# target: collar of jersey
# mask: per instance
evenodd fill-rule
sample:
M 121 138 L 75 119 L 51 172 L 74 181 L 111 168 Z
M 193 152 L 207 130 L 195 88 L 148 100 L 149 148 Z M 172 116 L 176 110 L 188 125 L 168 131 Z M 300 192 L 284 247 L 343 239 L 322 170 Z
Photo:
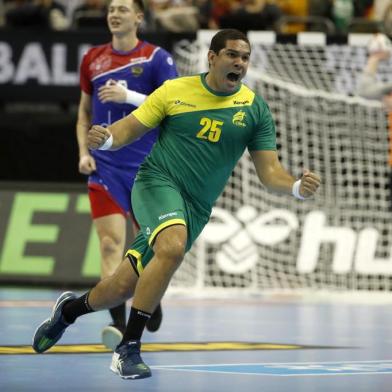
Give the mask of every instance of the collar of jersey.
M 116 50 L 113 46 L 112 42 L 111 45 L 112 52 L 118 55 L 128 55 L 137 50 L 140 49 L 140 48 L 144 42 L 140 40 L 139 39 L 135 47 L 132 49 L 128 51 L 126 51 Z
M 235 91 L 228 93 L 219 92 L 214 90 L 209 87 L 206 81 L 206 75 L 209 73 L 207 72 L 200 74 L 202 84 L 209 92 L 217 96 L 228 96 L 232 95 L 236 93 L 240 90 L 241 86 L 241 83 Z

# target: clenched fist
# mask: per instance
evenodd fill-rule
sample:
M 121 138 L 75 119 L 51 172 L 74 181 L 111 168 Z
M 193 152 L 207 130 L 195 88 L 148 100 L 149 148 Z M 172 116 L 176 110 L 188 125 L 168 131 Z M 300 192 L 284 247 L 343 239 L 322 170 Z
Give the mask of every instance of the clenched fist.
M 112 136 L 108 128 L 103 127 L 98 125 L 93 125 L 89 131 L 87 136 L 88 146 L 89 149 L 94 150 L 101 148 L 110 137 Z M 103 148 L 103 149 L 107 149 L 111 147 L 107 145 L 107 148 Z
M 305 170 L 301 179 L 299 191 L 301 196 L 304 198 L 308 198 L 314 195 L 319 187 L 321 182 L 321 181 L 320 177 L 316 174 L 307 170 Z
M 96 164 L 94 159 L 90 154 L 86 154 L 86 155 L 81 156 L 79 160 L 79 172 L 82 174 L 89 175 L 94 171 L 96 170 Z

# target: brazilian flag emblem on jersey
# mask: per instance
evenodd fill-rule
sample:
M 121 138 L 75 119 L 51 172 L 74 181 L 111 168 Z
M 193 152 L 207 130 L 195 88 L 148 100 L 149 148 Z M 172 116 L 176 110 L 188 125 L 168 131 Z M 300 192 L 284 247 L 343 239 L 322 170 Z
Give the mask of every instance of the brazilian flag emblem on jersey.
M 232 121 L 234 125 L 242 127 L 245 127 L 246 125 L 244 120 L 246 115 L 244 111 L 240 111 L 235 114 L 234 113 L 233 119 Z

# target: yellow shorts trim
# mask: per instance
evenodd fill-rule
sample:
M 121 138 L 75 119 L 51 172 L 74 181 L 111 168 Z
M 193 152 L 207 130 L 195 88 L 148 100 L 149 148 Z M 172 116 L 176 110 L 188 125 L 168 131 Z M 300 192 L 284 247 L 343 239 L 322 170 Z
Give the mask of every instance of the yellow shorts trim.
M 126 252 L 126 256 L 129 255 L 130 255 L 137 259 L 136 260 L 137 262 L 136 267 L 139 274 L 140 275 L 144 269 L 142 263 L 142 256 L 138 251 L 131 249 Z
M 169 220 L 163 223 L 156 228 L 151 235 L 148 242 L 150 246 L 153 242 L 155 238 L 159 233 L 161 231 L 165 228 L 173 225 L 177 225 L 179 224 L 185 226 L 186 226 L 186 224 L 185 220 L 181 219 L 171 219 L 173 220 Z

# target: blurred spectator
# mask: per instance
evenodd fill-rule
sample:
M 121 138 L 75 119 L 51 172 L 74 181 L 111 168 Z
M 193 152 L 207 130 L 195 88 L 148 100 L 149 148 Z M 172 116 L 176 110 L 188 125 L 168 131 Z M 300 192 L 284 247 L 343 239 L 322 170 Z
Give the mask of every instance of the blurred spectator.
M 391 3 L 389 4 L 388 4 L 384 11 L 382 20 L 383 22 L 383 26 L 385 33 L 389 35 L 390 36 L 392 36 L 392 3 Z
M 371 19 L 373 18 L 374 8 L 374 0 L 354 0 L 354 16 L 357 17 L 362 18 Z
M 312 0 L 275 0 L 273 3 L 277 5 L 282 11 L 285 15 L 286 14 L 294 16 L 306 16 L 308 15 L 308 11 L 309 5 Z M 322 3 L 325 1 L 321 0 L 314 0 L 318 3 Z
M 392 111 L 392 82 L 380 82 L 377 78 L 377 73 L 380 62 L 386 61 L 390 59 L 392 51 L 392 45 L 388 38 L 382 34 L 376 34 L 369 43 L 369 56 L 365 67 L 360 77 L 357 91 L 359 95 L 365 98 L 382 100 L 387 110 Z
M 20 0 L 15 0 L 17 1 L 6 2 L 7 8 L 5 17 L 7 26 L 18 27 L 28 27 L 47 28 L 55 30 L 63 30 L 69 27 L 69 22 L 66 16 L 65 8 L 57 2 L 53 0 L 36 0 L 32 1 Z
M 74 10 L 72 18 L 72 26 L 78 28 L 83 27 L 103 27 L 106 23 L 107 5 L 105 0 L 85 0 L 77 7 Z
M 194 0 L 194 5 L 198 8 L 199 12 L 198 16 L 199 28 L 202 29 L 208 29 L 209 27 L 209 22 L 211 18 L 212 10 L 213 6 L 213 2 L 209 0 Z
M 81 2 L 81 4 L 74 9 L 74 14 L 78 12 L 94 11 L 104 13 L 106 16 L 107 8 L 106 1 L 104 0 L 85 0 Z
M 337 31 L 343 33 L 348 31 L 348 27 L 351 21 L 354 16 L 354 7 L 353 0 L 333 0 L 332 7 L 331 11 L 333 20 L 335 24 Z
M 319 23 L 312 23 L 311 17 L 319 17 L 328 19 L 333 22 L 338 32 L 345 33 L 349 30 L 350 26 L 355 17 L 360 19 L 369 20 L 373 19 L 374 0 L 276 0 L 276 4 L 280 6 L 285 15 L 296 16 L 304 18 L 309 17 L 307 25 L 298 25 L 290 24 L 289 28 L 282 31 L 286 33 L 294 33 L 306 28 L 314 31 L 325 30 L 325 24 Z
M 309 14 L 309 10 L 310 4 L 312 0 L 276 0 L 275 3 L 282 10 L 283 14 L 290 16 L 302 18 L 306 18 Z M 307 25 L 303 23 L 296 22 L 292 22 L 281 26 L 281 32 L 285 33 L 292 34 L 303 31 L 307 29 Z M 323 3 L 323 0 L 314 0 L 318 3 Z
M 4 0 L 0 0 L 0 27 L 3 27 L 5 23 L 5 11 Z
M 84 0 L 55 0 L 59 3 L 63 5 L 66 10 L 66 15 L 68 19 L 68 20 L 72 21 L 72 18 L 75 8 L 79 7 L 83 2 L 84 4 Z
M 276 4 L 272 4 L 265 0 L 244 0 L 242 5 L 236 10 L 222 16 L 219 21 L 219 28 L 234 28 L 242 31 L 255 30 L 274 30 L 274 26 L 277 21 L 282 15 L 281 9 Z
M 316 16 L 328 18 L 330 19 L 331 17 L 331 12 L 333 0 L 308 0 L 308 15 L 311 16 Z
M 155 28 L 158 30 L 164 30 L 172 32 L 195 32 L 199 27 L 199 9 L 197 8 L 192 0 L 149 0 L 150 12 L 152 13 L 152 17 L 155 23 Z
M 379 20 L 383 20 L 386 12 L 387 8 L 391 6 L 391 0 L 374 0 L 374 19 Z
M 338 32 L 343 33 L 347 33 L 349 29 L 350 24 L 354 18 L 358 18 L 371 19 L 374 4 L 374 0 L 333 0 L 332 2 L 331 13 L 332 19 L 334 22 Z
M 234 12 L 241 7 L 241 0 L 211 0 L 211 11 L 209 20 L 208 25 L 209 28 L 214 30 L 219 28 L 220 19 L 226 15 Z

